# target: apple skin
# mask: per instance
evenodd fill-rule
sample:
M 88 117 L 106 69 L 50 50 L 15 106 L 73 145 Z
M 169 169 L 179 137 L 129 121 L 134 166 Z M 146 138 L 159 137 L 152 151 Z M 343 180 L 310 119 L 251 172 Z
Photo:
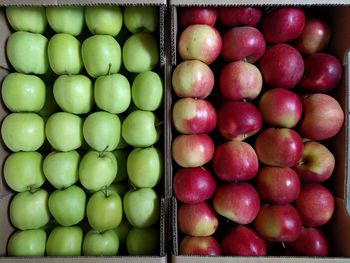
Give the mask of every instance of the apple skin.
M 255 151 L 251 145 L 245 142 L 237 141 L 231 141 L 220 144 L 216 147 L 212 162 L 213 170 L 214 168 L 215 173 L 220 180 L 229 182 L 236 181 L 240 181 L 249 180 L 256 176 L 259 166 L 258 158 Z
M 256 178 L 256 187 L 259 194 L 262 200 L 268 202 L 275 204 L 285 204 L 290 203 L 296 200 L 300 192 L 300 180 L 296 172 L 292 169 L 288 167 L 281 167 L 265 166 L 260 169 Z
M 7 6 L 5 10 L 6 12 L 6 18 L 12 28 L 16 31 L 25 31 L 33 33 L 37 33 L 41 34 L 44 33 L 47 27 L 47 20 L 45 12 L 45 7 L 41 6 Z
M 174 176 L 173 181 L 173 189 L 175 197 L 180 201 L 184 203 L 191 204 L 199 203 L 209 199 L 213 194 L 216 188 L 216 183 L 209 170 L 202 167 L 194 167 L 192 168 L 182 168 L 177 171 Z
M 179 247 L 179 254 L 182 255 L 186 255 L 207 256 L 220 256 L 222 253 L 220 245 L 216 239 L 214 237 L 210 236 L 201 237 L 185 236 L 181 241 Z
M 298 131 L 302 136 L 307 138 L 313 140 L 319 141 L 331 138 L 337 134 L 343 126 L 344 120 L 344 113 L 338 101 L 329 95 L 325 94 L 316 93 L 309 95 L 302 98 L 303 110 L 303 114 Z
M 221 242 L 222 250 L 224 255 L 237 256 L 266 256 L 266 247 L 265 243 L 258 235 L 255 231 L 246 226 L 239 225 L 229 229 L 225 234 Z
M 180 134 L 173 140 L 172 145 L 172 156 L 175 162 L 182 167 L 194 167 L 201 166 L 209 162 L 212 158 L 214 154 L 214 144 L 212 139 L 206 134 L 194 134 L 186 135 Z
M 305 14 L 303 8 L 293 7 L 279 7 L 269 13 L 266 13 L 261 22 L 262 24 L 262 31 L 264 35 L 267 42 L 271 44 L 275 44 L 279 43 L 286 42 L 297 39 L 301 34 L 304 28 L 305 24 Z
M 179 63 L 175 68 L 172 74 L 172 87 L 175 94 L 179 97 L 190 97 L 194 98 L 203 99 L 207 97 L 212 91 L 214 87 L 214 81 L 215 83 L 214 75 L 211 69 L 208 65 L 203 62 L 199 60 L 187 60 Z
M 230 140 L 242 141 L 257 133 L 262 127 L 262 118 L 260 113 L 254 105 L 249 102 L 233 101 L 228 101 L 221 105 L 218 111 L 218 124 L 217 126 L 220 133 L 225 139 Z
M 158 227 L 144 227 L 142 228 L 134 227 L 130 229 L 130 230 L 127 236 L 126 244 L 128 255 L 132 256 L 136 256 L 159 255 L 160 245 L 160 235 Z
M 264 130 L 256 137 L 255 144 L 255 149 L 258 157 L 261 162 L 267 165 L 273 166 L 284 167 L 291 167 L 295 165 L 302 159 L 303 149 L 303 143 L 302 139 L 299 134 L 295 131 L 291 129 L 287 128 L 279 128 L 269 127 Z M 272 144 L 275 147 L 271 147 Z
M 217 59 L 220 54 L 222 47 L 222 41 L 220 33 L 213 27 L 208 25 L 198 24 L 189 26 L 181 32 L 178 42 L 178 51 L 181 58 L 185 60 L 197 59 L 209 65 Z
M 230 62 L 241 60 L 251 63 L 255 62 L 264 54 L 266 47 L 265 39 L 261 32 L 257 28 L 246 26 L 240 27 L 234 27 L 225 32 L 222 38 L 222 48 L 221 55 L 225 61 Z
M 83 249 L 83 255 L 88 256 L 116 256 L 118 252 L 119 246 L 119 240 L 117 235 L 115 231 L 111 229 L 101 233 L 101 232 L 95 230 L 91 230 L 86 233 L 84 237 L 82 251 Z
M 213 209 L 209 204 L 205 202 L 194 204 L 181 204 L 178 209 L 178 222 L 179 230 L 183 233 L 187 235 L 194 236 L 198 237 L 209 236 L 215 233 L 218 227 L 218 218 Z
M 302 88 L 307 91 L 314 92 L 325 93 L 330 91 L 336 87 L 339 83 L 341 79 L 342 75 L 342 67 L 339 60 L 335 56 L 325 53 L 316 53 L 309 56 L 304 60 L 305 70 L 304 74 L 302 78 L 299 83 Z
M 207 7 L 197 6 L 189 7 L 191 6 L 187 6 L 185 7 L 180 7 L 178 10 L 178 22 L 181 28 L 183 29 L 190 25 L 197 24 L 204 24 L 212 26 L 214 26 L 216 23 L 218 15 L 218 11 L 216 7 Z
M 127 180 L 127 159 L 129 152 L 125 150 L 121 149 L 118 149 L 112 152 L 116 158 L 117 162 L 118 169 L 116 177 L 114 181 L 114 183 L 118 183 Z
M 23 230 L 25 231 L 18 230 L 11 235 L 8 241 L 7 246 L 7 255 L 11 257 L 42 257 L 45 255 L 45 251 L 47 236 L 46 232 L 42 229 L 33 229 L 31 230 Z
M 227 6 L 223 7 L 219 7 L 219 13 L 218 15 L 221 22 L 221 23 L 227 27 L 246 26 L 255 26 L 258 24 L 262 17 L 264 12 L 262 8 L 258 7 L 244 7 L 246 6 L 238 7 L 232 7 Z
M 263 82 L 262 74 L 258 68 L 253 64 L 247 62 L 241 61 L 236 61 L 227 64 L 222 68 L 219 74 L 219 88 L 222 95 L 224 99 L 231 100 L 239 100 L 244 99 L 251 100 L 255 98 L 259 95 L 262 88 Z
M 315 227 L 320 226 L 325 224 L 332 218 L 334 211 L 334 198 L 331 192 L 325 187 L 320 184 L 314 184 L 303 184 L 295 205 L 302 220 L 302 223 L 306 226 Z
M 126 5 L 123 10 L 124 25 L 132 34 L 142 32 L 155 33 L 159 26 L 159 11 L 157 7 L 150 5 L 151 6 L 143 5 Z
M 51 232 L 48 237 L 46 247 L 46 256 L 54 256 L 58 257 L 67 256 L 80 256 L 81 254 L 83 238 L 83 233 L 82 229 L 78 226 L 56 226 Z

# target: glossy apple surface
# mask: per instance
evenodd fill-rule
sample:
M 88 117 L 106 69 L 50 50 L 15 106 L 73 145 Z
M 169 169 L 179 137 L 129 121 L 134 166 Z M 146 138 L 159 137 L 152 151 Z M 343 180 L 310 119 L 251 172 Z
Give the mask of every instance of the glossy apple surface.
M 223 24 L 228 27 L 243 26 L 255 26 L 258 24 L 262 17 L 264 13 L 263 9 L 259 7 L 237 6 L 231 7 L 229 6 L 219 7 L 219 18 L 222 23 Z
M 123 13 L 124 23 L 126 28 L 132 33 L 144 32 L 155 33 L 159 26 L 159 13 L 158 15 L 159 10 L 156 6 L 148 5 L 128 5 L 124 7 Z
M 17 257 L 37 257 L 41 256 L 42 258 L 45 254 L 45 251 L 47 235 L 43 229 L 34 229 L 30 230 L 22 230 L 24 231 L 19 230 L 14 232 L 10 237 L 7 244 L 7 255 Z
M 207 256 L 220 256 L 222 253 L 220 245 L 217 240 L 213 237 L 212 236 L 202 237 L 185 236 L 181 241 L 179 247 L 179 254 L 182 255 L 186 255 Z
M 216 23 L 218 15 L 218 11 L 216 7 L 194 6 L 192 7 L 183 7 L 178 9 L 178 20 L 180 27 L 184 29 L 185 28 L 190 25 L 197 24 L 204 24 L 212 26 L 214 26 Z
M 55 256 L 59 257 L 66 256 L 80 256 L 82 251 L 83 233 L 82 229 L 78 226 L 56 226 L 50 233 L 47 240 L 46 249 L 46 256 Z
M 6 18 L 12 28 L 16 31 L 25 31 L 33 33 L 44 33 L 47 27 L 47 20 L 45 12 L 46 8 L 42 6 L 27 6 L 25 7 L 21 6 L 17 6 L 7 6 L 5 10 Z

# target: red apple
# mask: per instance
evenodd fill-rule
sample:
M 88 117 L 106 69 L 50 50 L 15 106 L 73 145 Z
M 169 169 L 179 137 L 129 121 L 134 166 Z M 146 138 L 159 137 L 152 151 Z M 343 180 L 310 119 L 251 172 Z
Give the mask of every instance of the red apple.
M 201 237 L 185 236 L 180 243 L 179 247 L 179 251 L 180 255 L 185 255 L 206 256 L 220 256 L 222 253 L 220 245 L 216 239 L 214 237 L 210 236 Z
M 303 184 L 299 195 L 296 201 L 296 207 L 299 213 L 303 223 L 306 226 L 314 227 L 323 225 L 327 223 L 331 218 L 334 212 L 334 198 L 331 192 L 325 187 L 320 184 Z
M 238 7 L 229 7 L 225 6 L 219 8 L 219 18 L 223 25 L 230 27 L 240 26 L 244 25 L 251 26 L 256 26 L 259 22 L 261 18 L 263 15 L 263 10 L 259 7 L 244 7 L 246 6 Z
M 296 200 L 299 194 L 300 190 L 300 181 L 298 176 L 294 170 L 288 167 L 282 167 L 264 166 L 259 172 L 256 178 L 256 187 L 260 196 L 262 200 L 272 203 L 277 204 L 284 204 L 292 202 Z
M 191 204 L 199 203 L 204 201 L 210 198 L 213 194 L 216 188 L 216 183 L 214 179 L 209 171 L 203 167 L 196 167 L 192 168 L 182 168 L 177 171 L 174 176 L 173 181 L 173 189 L 176 199 L 184 203 Z
M 213 168 L 217 177 L 221 180 L 230 182 L 234 181 L 238 181 L 249 180 L 256 176 L 258 170 L 259 164 L 257 156 L 254 149 L 248 143 L 239 141 L 230 141 L 221 144 L 216 147 L 212 162 Z
M 255 188 L 250 184 L 244 182 L 242 183 L 230 183 L 224 184 L 218 187 L 214 194 L 213 199 L 213 206 L 215 211 L 220 215 L 239 224 L 248 224 L 252 222 L 256 217 L 259 211 L 260 205 L 260 201 L 259 196 Z
M 188 7 L 180 7 L 178 13 L 178 21 L 181 28 L 185 28 L 190 25 L 195 24 L 206 24 L 212 26 L 214 26 L 216 22 L 218 14 L 218 11 L 216 7 L 212 7 L 196 6 L 191 7 L 187 6 Z
M 264 54 L 266 46 L 265 40 L 261 32 L 257 28 L 248 26 L 243 26 L 241 27 L 234 27 L 230 29 L 223 35 L 222 40 L 222 48 L 221 55 L 225 61 L 231 62 L 239 60 L 243 60 L 247 62 L 254 63 Z
M 178 43 L 178 49 L 180 57 L 184 60 L 198 59 L 207 64 L 212 64 L 220 54 L 222 46 L 222 40 L 220 34 L 214 27 L 207 25 L 195 24 L 187 27 L 180 35 Z
M 296 49 L 291 46 L 287 44 L 277 44 L 266 50 L 259 62 L 259 67 L 261 71 L 263 78 L 268 85 L 278 88 L 282 88 L 289 89 L 294 87 L 299 82 L 303 75 L 304 71 L 304 63 L 303 59 L 301 55 Z
M 304 74 L 299 84 L 303 89 L 308 91 L 315 92 L 325 93 L 330 91 L 336 87 L 339 83 L 341 79 L 342 75 L 342 68 L 340 63 L 338 59 L 330 54 L 324 53 L 316 53 L 311 55 L 304 60 L 305 69 Z
M 214 86 L 214 75 L 212 71 L 208 65 L 198 60 L 186 60 L 188 61 L 183 61 L 176 66 L 173 72 L 172 77 L 172 85 L 174 93 L 179 97 L 189 97 L 205 99 L 211 92 Z
M 311 183 L 318 183 L 323 182 L 329 178 L 332 174 L 334 170 L 335 166 L 335 159 L 333 154 L 325 146 L 320 143 L 313 141 L 309 141 L 304 143 L 302 160 L 295 166 L 293 168 L 299 176 L 301 181 Z
M 217 216 L 211 206 L 204 202 L 196 204 L 183 204 L 179 206 L 178 211 L 178 224 L 180 231 L 187 235 L 196 236 L 209 236 L 215 233 L 217 229 L 218 225 L 218 220 Z
M 300 36 L 304 28 L 305 24 L 305 14 L 303 9 L 298 7 L 279 7 L 272 11 L 265 14 L 265 15 L 262 19 L 262 31 L 264 35 L 267 42 L 271 44 L 275 44 L 279 43 L 286 42 L 296 39 Z
M 268 90 L 264 92 L 260 99 L 258 106 L 262 116 L 263 120 L 268 124 L 274 126 L 290 128 L 294 127 L 299 121 L 302 115 L 302 104 L 300 99 L 298 95 L 291 91 L 285 89 L 279 88 L 274 88 Z
M 255 143 L 255 149 L 258 157 L 261 162 L 267 165 L 273 166 L 284 167 L 291 167 L 297 164 L 301 160 L 303 152 L 303 143 L 302 139 L 299 134 L 295 131 L 291 129 L 287 128 L 279 128 L 269 127 L 260 133 L 257 137 Z
M 224 255 L 239 256 L 266 256 L 266 246 L 264 241 L 259 237 L 255 231 L 246 226 L 239 225 L 229 229 L 225 234 L 221 242 L 222 250 Z
M 182 167 L 195 167 L 204 165 L 212 159 L 214 152 L 214 144 L 211 138 L 206 134 L 198 134 L 184 135 L 180 134 L 174 139 L 172 143 L 172 156 L 176 163 Z
M 302 98 L 303 110 L 303 116 L 301 120 L 300 126 L 298 130 L 301 135 L 311 140 L 323 140 L 328 139 L 336 135 L 340 130 L 343 126 L 344 120 L 344 113 L 338 101 L 334 98 L 329 95 L 325 94 L 317 93 L 312 94 Z
M 277 205 L 266 204 L 261 206 L 260 210 L 254 222 L 255 228 L 260 236 L 265 240 L 281 242 L 291 242 L 296 240 L 299 236 L 301 231 L 302 225 L 300 217 L 297 211 L 293 206 L 289 204 Z
M 256 107 L 249 102 L 233 101 L 228 101 L 220 106 L 218 113 L 218 129 L 223 137 L 229 140 L 233 140 L 242 141 L 251 136 L 255 134 L 261 129 L 262 125 L 262 118 L 260 113 Z
M 236 61 L 225 65 L 221 70 L 219 77 L 219 87 L 222 95 L 225 99 L 230 100 L 238 100 L 245 99 L 252 100 L 258 96 L 262 88 L 263 81 L 261 73 L 259 69 L 253 64 L 247 62 L 241 61 Z
M 175 128 L 178 132 L 185 134 L 204 133 L 208 133 L 214 130 L 216 126 L 217 119 L 217 115 L 215 110 L 211 103 L 206 100 L 200 99 L 186 98 L 182 98 L 174 103 L 172 113 L 172 121 Z

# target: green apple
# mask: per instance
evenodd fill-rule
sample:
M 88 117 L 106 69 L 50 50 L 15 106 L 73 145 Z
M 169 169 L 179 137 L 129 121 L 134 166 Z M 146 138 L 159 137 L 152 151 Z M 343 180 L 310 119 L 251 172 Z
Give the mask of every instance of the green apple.
M 81 44 L 78 39 L 71 35 L 66 33 L 59 33 L 52 36 L 49 41 L 48 46 L 48 56 L 49 64 L 54 73 L 58 75 L 71 74 L 78 74 L 82 71 L 83 65 L 81 55 Z
M 123 24 L 123 16 L 121 7 L 117 6 L 105 5 L 98 5 L 96 6 L 87 6 L 85 9 L 85 18 L 86 24 L 90 32 L 95 35 L 106 35 L 117 36 L 121 29 Z
M 79 180 L 79 176 L 78 171 L 79 171 L 80 155 L 77 151 L 73 150 L 65 152 L 55 151 L 51 152 L 44 158 L 42 167 L 44 175 L 49 182 L 57 189 L 61 189 L 66 188 L 74 184 Z
M 156 227 L 152 227 L 142 228 L 132 227 L 128 233 L 126 242 L 128 254 L 133 256 L 154 255 L 159 255 L 160 241 L 160 236 L 159 231 Z
M 117 193 L 120 197 L 123 197 L 129 190 L 128 186 L 126 185 L 128 184 L 122 183 L 113 183 L 109 186 L 108 186 L 107 190 Z
M 132 227 L 131 225 L 126 218 L 127 217 L 123 217 L 121 223 L 113 230 L 115 231 L 117 235 L 119 240 L 119 244 L 120 250 L 126 250 L 126 242 L 127 236 L 129 232 Z
M 142 188 L 135 190 L 131 190 L 124 195 L 123 202 L 124 212 L 128 220 L 132 226 L 137 227 L 148 227 L 155 224 L 159 221 L 160 207 L 159 199 L 157 194 L 154 189 L 150 188 Z
M 36 112 L 40 111 L 43 107 L 45 102 L 46 92 L 46 87 L 44 82 L 38 77 L 34 75 L 28 75 L 20 73 L 14 72 L 7 75 L 3 80 L 1 93 L 4 103 L 9 110 L 13 112 Z
M 82 229 L 78 226 L 56 226 L 50 233 L 47 240 L 46 249 L 46 256 L 80 256 L 81 254 L 83 238 L 83 233 Z
M 46 232 L 42 229 L 34 229 L 32 230 L 18 230 L 11 235 L 8 241 L 7 246 L 7 255 L 17 257 L 37 257 L 41 256 L 41 257 L 45 255 L 46 242 L 47 236 Z
M 40 75 L 45 73 L 48 71 L 49 65 L 47 52 L 48 40 L 46 37 L 40 34 L 21 31 L 18 31 L 12 34 L 11 34 L 7 41 L 6 48 L 6 54 L 8 59 L 10 63 L 17 72 L 31 74 L 36 74 Z
M 51 28 L 57 33 L 66 33 L 75 36 L 79 35 L 82 31 L 84 27 L 85 23 L 84 16 L 84 6 L 77 6 L 71 5 L 69 6 L 46 6 L 46 14 L 48 22 Z
M 163 86 L 162 81 L 159 75 L 152 71 L 144 71 L 146 72 L 139 73 L 133 81 L 131 90 L 132 94 L 132 99 L 134 103 L 138 108 L 142 110 L 153 111 L 157 110 L 161 104 L 163 99 Z
M 45 131 L 44 126 L 45 126 L 43 118 L 39 115 L 35 113 L 11 113 L 5 117 L 2 123 L 1 130 L 1 134 L 3 141 L 8 148 L 13 152 L 22 151 L 35 151 L 39 149 L 43 144 L 45 140 Z
M 43 161 L 43 157 L 41 153 L 33 151 L 35 152 L 18 152 L 10 154 L 6 159 L 4 164 L 3 171 L 3 175 L 6 182 L 9 187 L 14 191 L 21 192 L 41 187 L 45 181 L 45 177 L 42 168 Z
M 50 213 L 54 217 L 58 224 L 65 226 L 69 226 L 77 224 L 82 221 L 85 215 L 86 195 L 83 189 L 76 185 L 71 186 L 61 190 L 56 190 L 51 193 L 48 200 L 48 205 Z
M 105 189 L 100 191 L 95 192 L 89 199 L 87 204 L 86 213 L 89 224 L 93 230 L 103 231 L 115 228 L 119 225 L 122 219 L 123 215 L 122 200 L 120 196 L 115 192 Z
M 94 103 L 93 92 L 93 85 L 91 80 L 87 76 L 83 75 L 61 75 L 55 80 L 53 87 L 53 93 L 55 100 L 61 109 L 64 111 L 75 114 L 84 114 L 89 112 L 92 108 Z
M 117 41 L 113 37 L 109 35 L 94 35 L 84 40 L 81 48 L 83 63 L 87 72 L 91 77 L 96 78 L 100 76 L 106 75 L 113 74 L 118 72 L 121 66 L 121 48 Z
M 114 230 L 109 230 L 102 232 L 100 232 L 96 230 L 91 230 L 86 233 L 86 234 L 84 238 L 83 245 L 83 255 L 88 256 L 116 256 L 118 252 L 119 248 L 119 240 L 117 235 Z
M 25 31 L 35 33 L 44 33 L 47 27 L 47 21 L 45 11 L 45 7 L 39 6 L 6 6 L 6 16 L 7 20 L 11 26 L 15 31 Z
M 50 144 L 55 150 L 60 151 L 69 151 L 77 149 L 82 145 L 83 139 L 83 122 L 82 118 L 76 115 L 70 113 L 64 112 L 57 112 L 49 117 L 46 123 L 45 130 L 46 136 Z
M 130 104 L 131 100 L 131 90 L 129 82 L 127 78 L 118 73 L 105 76 L 101 76 L 97 78 L 94 84 L 94 98 L 95 102 L 99 109 L 112 113 L 117 114 L 121 113 L 127 110 Z
M 16 194 L 11 201 L 9 209 L 9 214 L 10 220 L 13 226 L 21 230 L 25 230 L 34 229 L 42 227 L 49 222 L 51 215 L 48 208 L 48 199 L 49 195 L 47 191 L 43 189 L 38 188 L 29 191 L 21 192 Z
M 116 150 L 112 152 L 115 156 L 118 164 L 118 171 L 116 177 L 114 181 L 116 183 L 124 181 L 128 178 L 127 171 L 127 164 L 128 152 L 125 150 Z
M 129 72 L 138 73 L 152 70 L 159 62 L 159 51 L 157 39 L 149 33 L 136 33 L 129 37 L 124 44 L 122 53 L 123 57 L 123 62 L 125 67 Z
M 146 147 L 150 146 L 154 144 L 159 140 L 160 134 L 160 130 L 158 126 L 157 119 L 156 115 L 152 112 L 149 111 L 135 110 L 128 115 L 125 119 L 122 124 L 122 136 L 127 143 L 135 147 Z
M 154 33 L 158 28 L 159 20 L 158 15 L 158 11 L 157 7 L 153 6 L 135 6 L 131 5 L 124 8 L 124 21 L 125 25 L 129 31 L 133 33 L 143 32 L 147 32 Z
M 85 140 L 89 146 L 93 149 L 97 151 L 111 151 L 115 150 L 119 142 L 120 138 L 121 128 L 121 124 L 119 118 L 116 114 L 109 113 L 104 111 L 99 111 L 90 114 L 85 120 L 83 126 L 83 135 Z
M 58 111 L 59 111 L 59 107 L 56 102 L 53 95 L 53 83 L 47 83 L 46 86 L 46 91 L 45 102 L 43 106 L 39 112 L 38 113 L 39 115 L 44 117 L 48 117 Z
M 112 152 L 99 152 L 91 150 L 85 154 L 81 160 L 79 167 L 79 179 L 84 188 L 90 191 L 94 192 L 99 190 L 110 185 L 114 180 L 117 174 L 118 166 L 116 159 Z

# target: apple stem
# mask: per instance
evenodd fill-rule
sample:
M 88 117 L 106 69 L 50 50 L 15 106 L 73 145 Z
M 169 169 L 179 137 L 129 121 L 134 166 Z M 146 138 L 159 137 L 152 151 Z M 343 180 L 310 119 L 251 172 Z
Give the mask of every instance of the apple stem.
M 102 191 L 106 199 L 108 196 L 108 188 L 106 184 L 102 189 Z
M 204 171 L 206 171 L 205 167 L 201 166 L 199 167 Z
M 162 122 L 158 122 L 156 125 L 156 127 L 160 126 L 164 124 L 164 121 L 160 121 Z
M 109 146 L 108 144 L 104 149 L 103 151 L 99 152 L 99 157 L 103 157 Z
M 284 242 L 281 242 L 283 248 L 286 249 L 286 246 Z
M 31 193 L 35 193 L 37 189 L 36 189 L 34 185 L 31 185 L 27 188 L 30 188 L 27 190 Z
M 113 64 L 109 63 L 108 72 L 107 70 L 107 75 L 110 75 L 110 73 L 112 65 Z

